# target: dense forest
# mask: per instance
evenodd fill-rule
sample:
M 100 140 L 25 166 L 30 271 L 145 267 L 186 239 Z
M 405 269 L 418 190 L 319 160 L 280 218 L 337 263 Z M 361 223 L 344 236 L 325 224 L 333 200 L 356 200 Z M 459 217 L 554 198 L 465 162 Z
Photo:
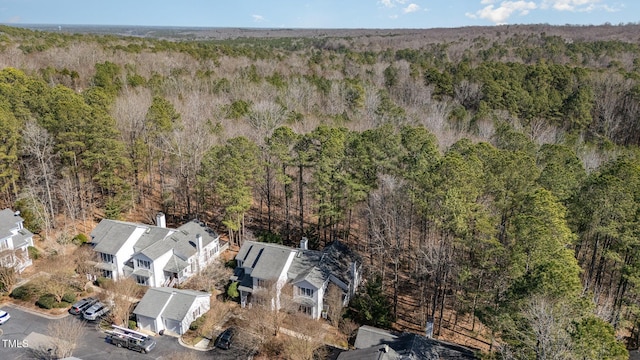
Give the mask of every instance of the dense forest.
M 237 245 L 250 237 L 292 245 L 306 235 L 317 249 L 338 238 L 364 255 L 370 284 L 378 279 L 389 303 L 388 318 L 373 324 L 420 331 L 432 320 L 436 337 L 477 339 L 471 345 L 486 350 L 488 359 L 626 359 L 628 348 L 639 346 L 640 334 L 640 172 L 640 27 L 635 25 L 571 28 L 540 25 L 440 31 L 359 31 L 309 36 L 253 36 L 221 39 L 132 36 L 31 30 L 2 26 L 0 34 L 0 205 L 20 210 L 30 229 L 40 235 L 42 247 L 54 233 L 90 231 L 93 223 L 103 217 L 126 219 L 138 213 L 150 223 L 159 209 L 177 221 L 196 217 L 205 219 Z

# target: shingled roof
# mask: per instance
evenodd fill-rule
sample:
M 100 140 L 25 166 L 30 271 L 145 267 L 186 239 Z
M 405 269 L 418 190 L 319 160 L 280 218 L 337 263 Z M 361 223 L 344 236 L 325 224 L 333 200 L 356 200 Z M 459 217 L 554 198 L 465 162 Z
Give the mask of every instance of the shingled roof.
M 412 333 L 403 333 L 397 334 L 381 329 L 369 326 L 363 326 L 359 328 L 354 345 L 357 349 L 379 349 L 381 345 L 386 345 L 400 356 L 399 359 L 406 360 L 420 359 L 429 360 L 443 359 L 460 360 L 478 360 L 473 350 L 462 346 L 430 338 Z M 339 359 L 359 360 L 360 359 L 371 359 L 366 357 L 339 357 Z

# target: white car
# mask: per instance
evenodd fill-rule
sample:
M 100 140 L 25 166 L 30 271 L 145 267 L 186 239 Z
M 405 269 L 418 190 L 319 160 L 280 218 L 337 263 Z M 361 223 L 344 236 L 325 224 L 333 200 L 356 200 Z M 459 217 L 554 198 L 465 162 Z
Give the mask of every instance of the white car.
M 3 324 L 10 319 L 10 314 L 8 312 L 1 310 L 0 311 L 0 324 Z

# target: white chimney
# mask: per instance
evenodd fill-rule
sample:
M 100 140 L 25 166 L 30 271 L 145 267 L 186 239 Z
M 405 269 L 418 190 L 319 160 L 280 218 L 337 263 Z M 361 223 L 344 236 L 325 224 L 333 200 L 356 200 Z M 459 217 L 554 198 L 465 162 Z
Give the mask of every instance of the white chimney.
M 203 242 L 201 234 L 197 234 L 196 237 L 196 244 L 198 253 L 199 255 L 202 250 L 203 244 Z
M 308 250 L 308 239 L 306 237 L 302 237 L 302 239 L 300 241 L 300 249 L 304 250 Z
M 159 212 L 156 217 L 156 226 L 164 228 L 166 228 L 166 221 L 165 214 L 161 212 Z

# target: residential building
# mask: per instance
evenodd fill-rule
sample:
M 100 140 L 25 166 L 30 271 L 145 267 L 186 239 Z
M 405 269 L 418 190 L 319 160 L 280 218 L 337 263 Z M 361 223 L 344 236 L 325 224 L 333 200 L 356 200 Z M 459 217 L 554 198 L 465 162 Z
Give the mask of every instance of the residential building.
M 27 267 L 33 264 L 29 256 L 28 247 L 33 245 L 33 234 L 23 226 L 24 219 L 20 217 L 20 213 L 7 208 L 0 212 L 0 265 L 7 267 L 14 267 L 19 274 Z
M 337 360 L 366 360 L 370 359 L 409 360 L 435 360 L 440 359 L 473 360 L 477 360 L 478 358 L 473 350 L 459 345 L 442 341 L 412 333 L 394 333 L 381 329 L 369 326 L 361 326 L 358 331 L 354 344 L 355 350 L 346 351 L 339 354 Z
M 102 276 L 115 280 L 125 277 L 133 277 L 139 284 L 154 287 L 167 286 L 171 287 L 182 283 L 191 276 L 197 273 L 213 262 L 221 252 L 228 248 L 228 243 L 221 240 L 218 234 L 199 220 L 193 220 L 175 229 L 167 228 L 164 214 L 160 213 L 157 218 L 157 226 L 105 219 L 101 221 L 91 234 L 91 240 L 98 257 L 97 267 L 102 271 Z
M 204 292 L 163 287 L 149 288 L 132 313 L 136 315 L 138 328 L 157 333 L 164 333 L 172 335 L 182 335 L 188 330 L 191 323 L 204 314 L 210 309 L 210 300 L 211 294 Z
M 335 284 L 342 292 L 342 305 L 346 305 L 350 299 L 355 293 L 360 282 L 361 258 L 338 240 L 328 244 L 322 251 L 308 250 L 308 239 L 302 238 L 299 248 L 291 248 L 275 244 L 250 241 L 245 241 L 235 258 L 237 263 L 232 280 L 239 283 L 240 302 L 243 307 L 252 303 L 252 299 L 256 293 L 267 286 L 274 286 L 276 290 L 275 305 L 279 309 L 281 291 L 285 285 L 291 286 L 292 290 L 290 295 L 300 311 L 316 319 L 326 315 L 329 305 L 326 297 L 329 284 Z

